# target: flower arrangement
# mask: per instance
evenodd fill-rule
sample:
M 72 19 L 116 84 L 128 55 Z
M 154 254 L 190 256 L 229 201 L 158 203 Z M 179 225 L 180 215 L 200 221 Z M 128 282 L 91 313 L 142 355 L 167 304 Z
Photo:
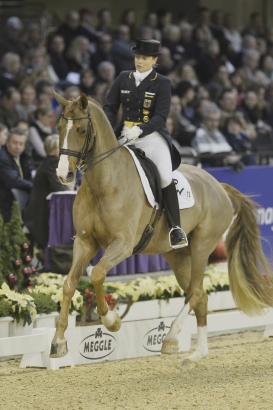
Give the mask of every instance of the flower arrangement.
M 66 276 L 61 275 L 52 273 L 45 273 L 33 278 L 32 283 L 33 287 L 29 290 L 30 294 L 41 294 L 46 295 L 50 297 L 57 308 L 59 312 L 61 304 L 63 297 L 63 286 Z M 76 290 L 72 299 L 71 303 L 70 312 L 75 311 L 80 312 L 83 305 L 83 297 L 79 291 L 80 290 Z
M 0 288 L 0 316 L 9 315 L 13 317 L 17 322 L 30 323 L 33 321 L 37 313 L 50 313 L 60 309 L 61 304 L 63 297 L 63 285 L 66 277 L 62 275 L 51 273 L 43 273 L 38 276 L 33 277 L 31 281 L 31 287 L 28 289 L 28 293 L 19 293 L 13 290 L 4 282 Z M 167 299 L 183 296 L 183 291 L 179 286 L 174 275 L 164 275 L 154 278 L 147 276 L 137 278 L 128 282 L 106 282 L 104 286 L 106 295 L 105 297 L 110 309 L 113 309 L 119 303 L 126 303 L 128 306 L 134 302 L 155 299 Z M 95 308 L 96 306 L 96 296 L 89 280 L 85 278 L 81 278 L 72 300 L 70 312 L 75 311 L 81 314 L 82 320 L 89 321 L 98 319 Z M 205 271 L 203 284 L 207 293 L 229 289 L 229 285 L 227 267 L 226 263 L 219 263 L 214 265 L 209 265 Z
M 23 325 L 32 323 L 37 314 L 37 312 L 35 304 L 33 298 L 29 295 L 24 293 L 20 293 L 10 289 L 6 283 L 3 283 L 0 289 L 0 299 L 4 299 L 4 300 L 10 307 L 9 313 L 14 319 L 17 323 L 21 322 Z

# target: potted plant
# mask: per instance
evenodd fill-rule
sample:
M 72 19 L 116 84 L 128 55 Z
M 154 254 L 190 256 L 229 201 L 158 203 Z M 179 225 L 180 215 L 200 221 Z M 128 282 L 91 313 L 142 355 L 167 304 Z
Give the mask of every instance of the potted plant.
M 10 323 L 12 322 L 13 318 L 11 317 L 12 311 L 11 305 L 4 297 L 0 297 L 0 338 L 3 337 L 8 337 L 9 335 Z
M 37 315 L 34 323 L 34 327 L 47 327 L 54 328 L 56 323 L 56 318 L 58 315 L 57 308 L 57 304 L 52 298 L 50 294 L 42 293 L 34 290 L 31 294 L 35 304 L 37 312 Z
M 37 313 L 35 304 L 33 298 L 29 294 L 21 293 L 11 290 L 7 284 L 3 283 L 0 289 L 0 297 L 7 301 L 11 307 L 11 315 L 13 319 L 13 323 L 11 325 L 11 336 L 17 336 L 30 333 L 33 326 L 33 322 L 35 318 Z

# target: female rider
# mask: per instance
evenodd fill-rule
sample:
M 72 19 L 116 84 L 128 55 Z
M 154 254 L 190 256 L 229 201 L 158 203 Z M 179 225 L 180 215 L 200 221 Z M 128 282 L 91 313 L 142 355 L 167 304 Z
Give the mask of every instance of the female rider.
M 154 68 L 160 53 L 160 42 L 156 40 L 137 40 L 135 45 L 132 49 L 134 53 L 135 71 L 122 71 L 114 82 L 108 96 L 104 109 L 113 127 L 115 126 L 117 115 L 120 105 L 122 105 L 122 122 L 118 132 L 132 144 L 144 151 L 147 157 L 154 162 L 159 172 L 162 191 L 163 204 L 170 229 L 169 235 L 170 245 L 174 249 L 183 247 L 188 245 L 186 234 L 180 225 L 180 215 L 176 189 L 172 177 L 172 171 L 178 167 L 181 161 L 180 155 L 172 143 L 172 139 L 165 126 L 166 119 L 169 113 L 171 96 L 171 85 L 169 79 L 157 73 Z

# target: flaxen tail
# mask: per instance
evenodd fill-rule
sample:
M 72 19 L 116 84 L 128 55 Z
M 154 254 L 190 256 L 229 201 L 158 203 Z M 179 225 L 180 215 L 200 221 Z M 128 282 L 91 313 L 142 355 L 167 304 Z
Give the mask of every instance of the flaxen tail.
M 224 188 L 231 200 L 236 214 L 236 216 L 229 230 L 226 240 L 228 259 L 230 288 L 234 299 L 238 307 L 248 315 L 261 313 L 263 309 L 268 307 L 273 306 L 273 283 L 271 270 L 261 247 L 259 228 L 256 219 L 256 205 L 252 200 L 234 188 L 226 184 L 222 184 Z

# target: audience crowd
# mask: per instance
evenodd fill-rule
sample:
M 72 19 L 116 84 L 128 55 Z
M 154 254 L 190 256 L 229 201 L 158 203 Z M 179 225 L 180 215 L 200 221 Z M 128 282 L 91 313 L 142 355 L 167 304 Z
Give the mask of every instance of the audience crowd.
M 52 85 L 68 99 L 76 98 L 83 91 L 103 104 L 114 78 L 123 70 L 133 69 L 133 56 L 131 48 L 136 38 L 161 40 L 162 50 L 156 71 L 170 78 L 173 90 L 170 113 L 167 122 L 167 126 L 184 161 L 200 162 L 204 166 L 231 165 L 240 170 L 243 166 L 269 162 L 273 149 L 273 29 L 264 27 L 260 13 L 252 12 L 246 27 L 237 27 L 233 15 L 216 10 L 212 11 L 204 7 L 199 9 L 195 21 L 191 21 L 185 16 L 174 15 L 166 9 L 147 13 L 143 21 L 138 21 L 134 10 L 124 10 L 119 23 L 114 25 L 110 9 L 101 9 L 96 13 L 89 9 L 70 10 L 63 21 L 56 21 L 48 12 L 46 18 L 26 25 L 19 17 L 13 16 L 6 19 L 1 28 L 0 53 L 1 70 L 0 77 L 0 210 L 4 218 L 8 221 L 14 188 L 24 190 L 29 194 L 34 184 L 36 194 L 40 184 L 35 182 L 35 175 L 44 185 L 40 203 L 35 201 L 35 209 L 44 209 L 45 197 L 52 190 L 62 189 L 52 172 L 58 153 L 56 138 L 57 105 L 52 96 Z M 48 177 L 44 176 L 46 167 L 44 161 L 50 165 Z M 27 213 L 28 221 L 34 208 L 31 202 L 32 211 Z M 44 246 L 46 238 L 40 239 Z

